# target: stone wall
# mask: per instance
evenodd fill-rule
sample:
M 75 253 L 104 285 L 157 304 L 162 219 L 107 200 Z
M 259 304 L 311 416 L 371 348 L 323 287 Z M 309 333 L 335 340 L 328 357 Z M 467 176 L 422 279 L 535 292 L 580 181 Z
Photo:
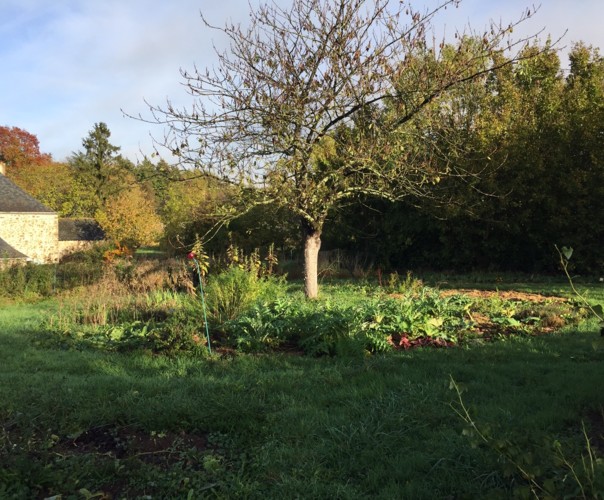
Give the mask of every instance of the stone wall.
M 15 249 L 26 255 L 35 262 L 55 262 L 58 258 L 58 216 L 54 213 L 0 213 L 0 237 Z
M 58 241 L 58 257 L 61 258 L 72 253 L 80 251 L 88 250 L 92 248 L 100 243 L 99 241 L 74 241 L 69 240 L 65 241 Z

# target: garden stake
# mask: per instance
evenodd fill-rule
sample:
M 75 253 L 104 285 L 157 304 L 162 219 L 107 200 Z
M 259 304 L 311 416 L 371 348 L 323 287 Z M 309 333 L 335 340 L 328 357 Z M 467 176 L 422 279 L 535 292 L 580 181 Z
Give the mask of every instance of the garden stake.
M 200 267 L 198 261 L 194 252 L 190 252 L 187 256 L 187 258 L 194 261 L 196 266 L 197 271 L 199 280 L 199 285 L 203 311 L 206 334 L 208 349 L 209 353 L 212 353 L 208 326 L 206 310 L 205 300 L 203 288 L 203 284 Z

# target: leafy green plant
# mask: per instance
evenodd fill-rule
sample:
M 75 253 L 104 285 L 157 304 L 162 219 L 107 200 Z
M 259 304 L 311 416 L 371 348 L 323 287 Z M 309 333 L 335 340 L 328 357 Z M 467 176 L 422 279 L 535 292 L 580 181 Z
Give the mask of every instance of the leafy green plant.
M 159 323 L 152 320 L 144 321 L 137 320 L 113 324 L 99 325 L 93 328 L 85 327 L 65 329 L 62 333 L 55 331 L 55 341 L 65 346 L 80 348 L 90 348 L 114 352 L 126 352 L 138 350 L 167 354 L 182 352 L 200 354 L 206 343 L 203 329 L 195 318 L 182 312 L 173 314 L 165 321 Z
M 353 324 L 355 317 L 354 310 L 350 308 L 339 308 L 327 303 L 317 305 L 304 311 L 298 319 L 299 323 L 300 346 L 308 355 L 334 355 L 347 349 L 346 345 L 354 337 Z
M 147 347 L 154 352 L 174 353 L 179 352 L 189 352 L 197 354 L 201 354 L 205 352 L 206 338 L 202 322 L 199 316 L 193 317 L 180 313 L 176 313 L 166 321 L 151 328 L 146 335 Z
M 226 322 L 222 328 L 229 341 L 244 352 L 253 352 L 277 347 L 287 340 L 290 340 L 296 336 L 296 317 L 298 313 L 293 302 L 281 299 L 273 302 L 261 302 L 257 303 L 247 311 L 236 319 Z
M 395 334 L 404 334 L 410 338 L 425 337 L 447 340 L 456 340 L 463 317 L 463 311 L 456 302 L 446 298 L 441 298 L 436 291 L 423 288 L 421 292 L 415 291 L 402 297 L 381 299 L 373 303 L 369 303 L 362 308 L 365 318 L 361 327 L 367 330 L 379 332 L 386 337 Z
M 285 343 L 299 346 L 305 353 L 313 356 L 320 355 L 332 355 L 365 349 L 366 339 L 359 334 L 354 325 L 359 322 L 358 311 L 352 307 L 340 307 L 328 302 L 320 302 L 310 303 L 289 298 L 257 303 L 234 320 L 227 322 L 222 326 L 229 342 L 245 351 L 264 350 L 278 347 Z
M 340 353 L 385 352 L 393 350 L 393 337 L 411 339 L 426 338 L 448 341 L 455 339 L 455 330 L 448 324 L 456 322 L 462 313 L 450 308 L 446 299 L 440 299 L 435 295 L 427 295 L 424 300 L 411 299 L 375 298 L 359 303 L 349 305 L 328 301 L 308 303 L 291 300 L 282 300 L 257 304 L 233 320 L 224 324 L 226 336 L 247 350 L 253 349 L 254 345 L 263 349 L 276 346 L 284 342 L 297 342 L 306 353 L 312 355 L 332 355 Z
M 100 331 L 92 338 L 102 339 L 101 343 L 97 341 L 97 346 L 101 346 L 108 350 L 125 351 L 147 347 L 147 337 L 153 327 L 152 323 L 139 321 L 135 321 L 128 323 L 122 323 L 118 325 L 111 325 Z

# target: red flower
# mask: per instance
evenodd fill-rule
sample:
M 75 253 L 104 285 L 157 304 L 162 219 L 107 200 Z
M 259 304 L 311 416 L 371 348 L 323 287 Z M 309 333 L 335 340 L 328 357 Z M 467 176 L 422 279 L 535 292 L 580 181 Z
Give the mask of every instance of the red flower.
M 196 256 L 195 252 L 192 251 L 187 254 L 187 258 L 191 260 L 196 258 Z

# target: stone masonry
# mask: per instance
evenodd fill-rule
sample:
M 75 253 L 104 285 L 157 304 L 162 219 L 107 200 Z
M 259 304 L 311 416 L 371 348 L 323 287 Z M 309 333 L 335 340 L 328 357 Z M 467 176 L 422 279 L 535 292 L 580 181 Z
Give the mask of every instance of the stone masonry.
M 4 241 L 3 246 L 5 250 L 13 248 L 16 254 L 24 254 L 28 260 L 41 263 L 55 262 L 58 258 L 58 215 L 43 205 L 25 192 L 4 176 L 4 169 L 0 163 L 0 239 Z
M 24 254 L 33 261 L 46 263 L 56 261 L 58 257 L 58 218 L 56 213 L 0 213 L 0 237 L 16 250 Z

